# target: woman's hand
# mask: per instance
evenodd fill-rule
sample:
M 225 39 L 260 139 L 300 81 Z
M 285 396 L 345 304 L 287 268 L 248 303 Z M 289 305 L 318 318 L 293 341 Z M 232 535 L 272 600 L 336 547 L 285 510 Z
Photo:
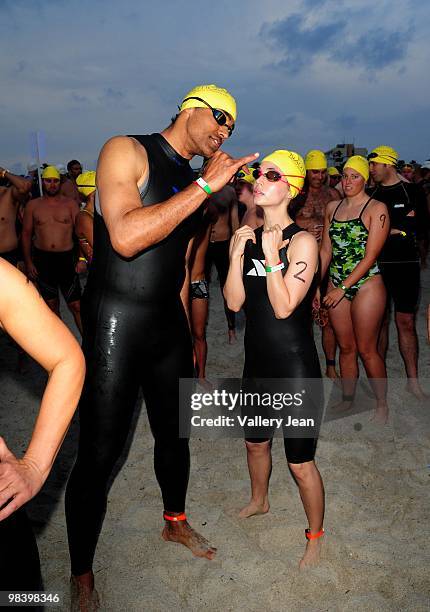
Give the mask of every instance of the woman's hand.
M 9 503 L 0 511 L 0 521 L 6 518 L 34 496 L 41 489 L 45 479 L 35 463 L 25 458 L 18 460 L 8 448 L 4 440 L 0 436 L 0 509 L 10 499 Z
M 276 265 L 279 261 L 279 251 L 288 244 L 288 240 L 283 241 L 283 235 L 281 227 L 278 224 L 262 232 L 262 247 L 267 265 Z
M 231 239 L 229 251 L 230 259 L 234 259 L 241 258 L 244 252 L 245 247 L 248 240 L 251 239 L 255 245 L 256 240 L 254 231 L 248 226 L 246 225 L 236 230 Z
M 328 308 L 332 307 L 333 308 L 344 298 L 345 294 L 344 290 L 338 287 L 328 292 L 323 301 L 324 305 Z

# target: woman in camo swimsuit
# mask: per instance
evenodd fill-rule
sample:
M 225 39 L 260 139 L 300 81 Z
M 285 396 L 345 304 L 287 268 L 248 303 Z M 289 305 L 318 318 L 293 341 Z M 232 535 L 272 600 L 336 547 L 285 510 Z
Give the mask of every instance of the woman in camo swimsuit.
M 323 278 L 329 265 L 329 284 L 324 303 L 329 310 L 329 315 L 340 349 L 340 365 L 343 393 L 342 409 L 349 409 L 353 401 L 358 373 L 358 354 L 360 356 L 377 398 L 376 419 L 381 422 L 386 422 L 388 413 L 386 398 L 386 371 L 384 362 L 377 350 L 377 343 L 386 303 L 386 291 L 378 268 L 377 259 L 389 232 L 389 217 L 385 204 L 368 197 L 364 190 L 369 176 L 368 160 L 360 156 L 353 156 L 346 162 L 341 182 L 346 197 L 340 201 L 334 201 L 327 204 L 321 253 L 321 273 Z

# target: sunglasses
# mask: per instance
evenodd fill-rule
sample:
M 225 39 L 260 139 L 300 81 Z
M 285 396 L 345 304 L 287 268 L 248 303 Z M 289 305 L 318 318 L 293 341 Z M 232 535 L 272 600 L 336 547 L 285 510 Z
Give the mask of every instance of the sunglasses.
M 264 173 L 259 169 L 254 169 L 252 173 L 253 177 L 257 179 L 263 175 L 269 182 L 276 182 L 280 181 L 289 184 L 288 181 L 283 181 L 282 178 L 283 176 L 287 176 L 291 178 L 306 178 L 303 176 L 297 175 L 281 174 L 274 170 L 269 170 Z
M 209 103 L 199 97 L 192 96 L 184 99 L 183 103 L 187 101 L 192 99 L 197 100 L 205 104 L 212 112 L 214 118 L 218 125 L 222 126 L 226 126 L 228 133 L 229 138 L 234 130 L 235 125 L 230 126 L 226 125 L 228 120 L 227 115 L 221 110 L 213 108 Z

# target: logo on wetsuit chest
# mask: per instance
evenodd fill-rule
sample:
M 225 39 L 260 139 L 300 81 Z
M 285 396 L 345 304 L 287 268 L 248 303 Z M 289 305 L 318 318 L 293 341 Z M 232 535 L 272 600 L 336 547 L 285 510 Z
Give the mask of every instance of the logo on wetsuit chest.
M 394 204 L 394 208 L 404 208 L 405 206 L 405 204 L 403 203 L 397 203 L 399 204 Z
M 249 276 L 253 276 L 266 277 L 265 262 L 265 260 L 262 260 L 252 259 L 253 265 L 254 263 L 254 268 L 248 271 L 246 275 Z

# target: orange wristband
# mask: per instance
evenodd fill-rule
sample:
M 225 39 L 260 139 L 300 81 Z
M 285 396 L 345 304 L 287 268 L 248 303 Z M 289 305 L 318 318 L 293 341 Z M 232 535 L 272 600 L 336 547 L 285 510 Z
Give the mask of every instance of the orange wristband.
M 176 516 L 172 516 L 164 512 L 163 514 L 163 518 L 166 520 L 174 522 L 182 521 L 186 521 L 187 519 L 185 513 L 182 513 Z

